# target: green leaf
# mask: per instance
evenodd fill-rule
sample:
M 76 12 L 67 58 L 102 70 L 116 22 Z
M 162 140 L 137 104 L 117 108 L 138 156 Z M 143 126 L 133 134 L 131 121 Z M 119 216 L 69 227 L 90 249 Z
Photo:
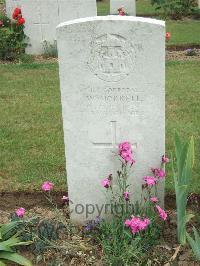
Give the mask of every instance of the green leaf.
M 12 237 L 7 240 L 3 242 L 4 244 L 10 247 L 16 246 L 29 245 L 33 243 L 32 241 L 21 242 L 21 240 L 17 237 L 14 236 Z
M 0 260 L 0 266 L 6 266 L 6 264 L 4 262 Z
M 175 144 L 177 167 L 176 171 L 175 172 L 174 164 L 172 162 L 172 167 L 174 178 L 176 196 L 177 216 L 177 224 L 178 240 L 182 245 L 186 244 L 186 224 L 193 216 L 192 214 L 186 215 L 187 198 L 192 175 L 192 170 L 194 163 L 194 140 L 192 136 L 190 140 L 190 141 L 186 143 L 185 144 L 181 142 L 180 138 L 177 132 L 175 132 Z
M 4 252 L 0 252 L 0 258 L 3 259 L 11 261 L 16 263 L 20 265 L 27 266 L 32 266 L 32 263 L 27 259 L 20 255 L 16 253 Z
M 194 237 L 195 235 L 195 240 L 199 248 L 200 251 L 200 237 L 195 227 L 193 227 Z
M 175 145 L 176 157 L 179 158 L 180 158 L 182 148 L 182 144 L 179 136 L 177 132 L 175 132 Z
M 196 215 L 191 214 L 188 214 L 187 213 L 186 217 L 185 221 L 186 219 L 186 224 Z
M 182 184 L 186 184 L 182 181 L 185 181 L 180 177 L 182 177 L 185 164 L 186 164 L 186 160 L 188 152 L 188 148 L 189 144 L 187 142 L 185 145 L 184 143 L 183 149 L 182 147 L 181 153 L 179 158 L 177 158 L 178 164 L 178 168 L 179 182 Z
M 193 227 L 193 231 L 195 236 L 195 241 L 187 232 L 186 234 L 188 242 L 191 247 L 194 254 L 198 261 L 199 260 L 200 262 L 200 245 L 199 243 L 200 237 L 196 229 L 196 228 Z
M 6 224 L 3 225 L 0 230 L 1 230 L 1 234 L 3 239 L 5 238 L 8 233 L 9 233 L 17 227 L 18 224 L 19 226 L 19 222 L 18 221 L 14 221 L 16 222 L 13 222 Z
M 3 244 L 11 247 L 15 245 L 15 244 L 20 242 L 20 240 L 19 239 L 15 237 L 13 237 L 9 238 L 9 239 L 2 242 Z
M 0 241 L 0 252 L 3 251 L 7 251 L 12 252 L 12 249 L 7 245 L 3 243 L 5 242 L 1 243 Z

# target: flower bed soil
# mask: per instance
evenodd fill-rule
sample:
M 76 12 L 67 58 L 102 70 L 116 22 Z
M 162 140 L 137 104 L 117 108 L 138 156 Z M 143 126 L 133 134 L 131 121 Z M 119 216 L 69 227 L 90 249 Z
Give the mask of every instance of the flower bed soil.
M 167 50 L 166 53 L 166 59 L 167 61 L 171 60 L 178 61 L 200 61 L 200 49 L 195 49 L 196 55 L 192 56 L 190 56 L 186 55 L 186 50 L 180 50 L 182 49 L 174 51 L 170 50 Z
M 80 265 L 78 266 L 87 265 L 105 265 L 102 261 L 102 251 L 100 246 L 90 236 L 86 236 L 83 232 L 83 227 L 75 227 L 75 229 L 70 237 L 64 234 L 61 235 L 60 240 L 56 242 L 57 248 L 53 249 L 47 249 L 43 255 L 38 257 L 33 254 L 25 248 L 21 249 L 21 253 L 33 261 L 33 265 L 41 265 L 39 266 L 48 265 Z M 154 246 L 149 252 L 149 260 L 152 264 L 148 265 L 161 265 L 168 266 L 172 265 L 189 266 L 196 266 L 200 264 L 194 261 L 191 251 L 186 247 L 181 247 L 177 244 L 176 233 L 175 197 L 174 195 L 167 195 L 165 200 L 166 204 L 165 209 L 167 209 L 169 213 L 169 218 L 163 230 L 163 236 L 160 240 L 158 245 Z M 40 217 L 41 220 L 48 219 L 52 221 L 57 218 L 55 212 L 44 197 L 43 193 L 37 192 L 30 193 L 26 192 L 15 192 L 13 193 L 0 193 L 0 223 L 4 223 L 9 221 L 10 214 L 14 212 L 18 207 L 22 207 L 26 208 L 28 217 L 35 216 Z M 196 203 L 195 207 L 189 203 L 190 211 L 195 208 L 195 211 L 200 210 L 200 196 L 196 195 L 191 195 L 190 198 L 191 198 L 190 202 L 194 204 L 194 198 Z M 53 194 L 54 199 L 58 205 L 59 211 L 63 214 L 63 204 L 60 198 L 63 196 L 64 192 L 58 192 Z M 67 221 L 69 218 L 69 214 L 64 213 Z M 38 264 L 36 258 L 41 260 Z M 191 226 L 190 225 L 188 229 L 189 231 Z

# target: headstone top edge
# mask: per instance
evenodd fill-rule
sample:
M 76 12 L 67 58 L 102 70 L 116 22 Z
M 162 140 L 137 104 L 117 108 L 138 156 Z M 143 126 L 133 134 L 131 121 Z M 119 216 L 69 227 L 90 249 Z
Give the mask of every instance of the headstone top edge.
M 139 17 L 131 16 L 124 16 L 110 15 L 108 16 L 101 16 L 89 17 L 77 19 L 71 20 L 64 22 L 60 23 L 56 28 L 58 30 L 63 27 L 70 25 L 82 23 L 86 22 L 99 21 L 123 21 L 142 22 L 150 24 L 157 25 L 164 27 L 165 27 L 165 21 L 161 20 L 154 19 L 150 18 Z

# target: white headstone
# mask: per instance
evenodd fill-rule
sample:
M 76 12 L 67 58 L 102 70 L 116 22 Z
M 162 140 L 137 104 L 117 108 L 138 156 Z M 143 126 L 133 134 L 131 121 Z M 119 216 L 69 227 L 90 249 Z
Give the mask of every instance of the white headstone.
M 131 16 L 135 16 L 136 14 L 136 0 L 110 0 L 110 13 L 111 15 L 115 15 L 118 14 L 118 9 L 122 7 L 124 7 L 125 13 L 126 13 Z
M 9 18 L 12 18 L 12 16 L 14 9 L 18 7 L 20 8 L 21 6 L 21 0 L 6 0 L 6 13 Z
M 134 17 L 109 16 L 80 19 L 60 24 L 57 28 L 57 35 L 59 58 L 62 107 L 67 168 L 68 191 L 71 202 L 70 207 L 72 212 L 71 217 L 74 222 L 82 223 L 86 220 L 95 218 L 106 201 L 104 192 L 99 182 L 120 167 L 112 151 L 116 150 L 118 144 L 123 141 L 131 141 L 136 162 L 133 173 L 130 178 L 132 186 L 133 201 L 140 199 L 142 178 L 150 173 L 150 167 L 160 167 L 160 161 L 165 149 L 165 25 L 163 21 L 151 19 Z M 86 218 L 87 204 L 94 204 L 89 207 L 91 214 Z M 163 187 L 161 184 L 161 199 L 164 197 Z
M 96 16 L 97 14 L 96 0 L 20 0 L 22 12 L 22 14 L 25 19 L 25 33 L 29 38 L 29 45 L 26 50 L 27 53 L 32 54 L 42 54 L 44 50 L 44 41 L 47 41 L 48 44 L 54 44 L 56 39 L 56 27 L 59 23 L 73 19 L 80 18 L 84 18 L 90 16 Z M 7 3 L 11 3 L 11 0 L 5 0 L 9 2 Z M 14 0 L 12 0 L 13 4 Z

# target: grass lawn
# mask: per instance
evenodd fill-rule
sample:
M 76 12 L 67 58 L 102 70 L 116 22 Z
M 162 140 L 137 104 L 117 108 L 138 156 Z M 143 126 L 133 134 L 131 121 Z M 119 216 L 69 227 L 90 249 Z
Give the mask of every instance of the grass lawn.
M 166 30 L 171 32 L 171 40 L 168 44 L 169 46 L 172 45 L 183 45 L 187 44 L 188 45 L 196 44 L 200 45 L 200 21 L 195 20 L 191 20 L 175 21 L 170 20 L 166 22 Z M 150 0 L 138 0 L 137 3 L 137 15 L 144 14 L 151 16 L 151 14 L 155 14 L 156 12 L 158 13 L 150 3 Z M 105 0 L 101 2 L 98 2 L 98 15 L 108 15 L 109 13 L 109 0 Z
M 66 185 L 65 163 L 60 98 L 58 74 L 58 64 L 50 64 L 14 65 L 0 65 L 0 111 L 1 115 L 0 126 L 0 191 L 29 190 L 38 189 L 43 180 L 51 180 L 58 185 L 58 189 L 65 189 Z M 177 129 L 183 137 L 194 135 L 196 147 L 196 161 L 193 180 L 191 187 L 192 190 L 200 193 L 200 186 L 199 177 L 200 167 L 199 163 L 200 157 L 200 108 L 199 101 L 200 97 L 199 62 L 167 62 L 167 114 L 166 137 L 167 151 L 173 150 L 173 135 L 174 129 Z M 172 189 L 172 180 L 169 176 L 167 183 L 167 190 Z
M 200 21 L 194 20 L 188 20 L 186 21 L 167 21 L 166 23 L 167 27 L 167 31 L 171 32 L 171 39 L 169 43 L 169 47 L 171 45 L 183 45 L 196 44 L 200 45 Z
M 58 66 L 54 64 L 48 65 L 30 65 L 24 66 L 14 65 L 0 66 L 0 111 L 1 115 L 0 126 L 0 185 L 1 189 L 4 187 L 8 190 L 24 189 L 29 188 L 31 189 L 38 188 L 38 184 L 43 180 L 49 179 L 54 181 L 55 183 L 65 185 L 65 166 L 62 125 L 58 73 Z
M 136 1 L 137 14 L 138 16 L 140 15 L 144 15 L 159 14 L 160 11 L 155 9 L 155 8 L 156 7 L 151 5 L 151 1 L 149 0 L 140 0 Z

